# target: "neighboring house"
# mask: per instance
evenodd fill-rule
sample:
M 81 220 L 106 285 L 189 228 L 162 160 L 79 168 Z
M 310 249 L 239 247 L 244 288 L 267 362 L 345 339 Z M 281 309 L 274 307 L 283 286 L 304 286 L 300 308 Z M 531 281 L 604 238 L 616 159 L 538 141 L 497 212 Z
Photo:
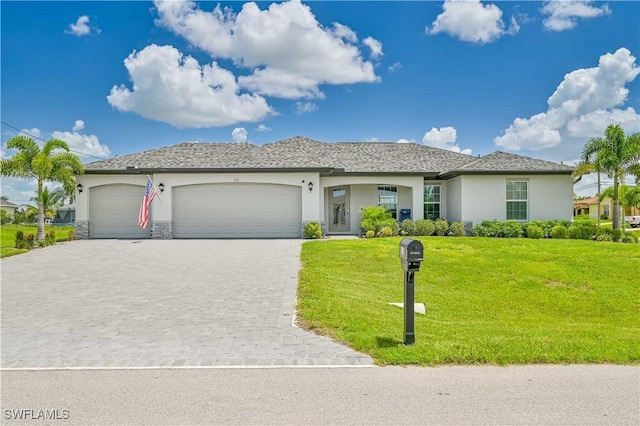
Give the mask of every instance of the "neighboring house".
M 584 214 L 588 214 L 591 219 L 598 219 L 598 196 L 574 201 L 574 215 Z M 604 219 L 611 219 L 613 210 L 613 202 L 609 197 L 605 197 L 600 203 L 600 217 Z M 622 217 L 640 214 L 640 208 L 633 206 L 625 206 Z
M 57 208 L 55 217 L 52 223 L 55 224 L 73 224 L 75 221 L 75 204 L 68 204 L 70 205 L 60 206 Z
M 470 225 L 489 219 L 522 221 L 556 219 L 571 219 L 573 190 L 570 166 L 502 152 L 476 157 L 414 143 L 384 143 L 372 142 L 324 143 L 301 136 L 259 146 L 246 143 L 185 143 L 87 164 L 83 175 L 77 177 L 78 189 L 76 200 L 76 234 L 78 238 L 222 238 L 299 237 L 305 223 L 320 222 L 327 234 L 359 234 L 360 207 L 382 205 L 398 218 L 402 215 L 417 219 L 442 217 L 451 222 L 462 221 Z M 159 189 L 159 197 L 152 204 L 148 230 L 138 227 L 138 213 L 148 175 Z
M 0 200 L 0 209 L 6 211 L 8 215 L 12 216 L 15 212 L 18 207 L 19 206 L 7 200 L 1 199 Z

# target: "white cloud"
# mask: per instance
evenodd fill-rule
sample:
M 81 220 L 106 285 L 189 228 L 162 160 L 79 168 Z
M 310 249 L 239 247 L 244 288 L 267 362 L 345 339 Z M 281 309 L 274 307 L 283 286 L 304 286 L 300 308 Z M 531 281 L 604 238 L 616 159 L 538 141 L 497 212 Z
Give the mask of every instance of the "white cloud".
M 568 1 L 549 1 L 542 7 L 542 14 L 548 16 L 542 21 L 545 29 L 553 31 L 562 31 L 574 28 L 577 24 L 577 18 L 593 18 L 610 14 L 610 9 L 606 4 L 599 7 L 593 6 L 593 1 Z
M 84 121 L 80 120 L 77 120 L 76 119 L 75 124 L 72 129 L 73 132 L 76 132 L 84 129 L 85 125 Z
M 233 129 L 232 133 L 232 138 L 234 142 L 247 142 L 248 133 L 246 129 L 242 127 L 238 127 Z
M 461 149 L 455 142 L 457 138 L 457 130 L 451 126 L 438 128 L 433 128 L 425 133 L 422 140 L 424 144 L 430 146 L 442 149 L 444 149 L 469 155 L 472 153 L 472 149 Z
M 302 115 L 307 113 L 312 112 L 317 110 L 317 105 L 311 102 L 305 102 L 297 101 L 295 104 L 295 114 L 298 115 Z
M 322 84 L 345 84 L 379 81 L 372 63 L 364 59 L 356 43 L 357 37 L 349 27 L 335 22 L 332 28 L 325 28 L 317 21 L 310 8 L 299 0 L 293 0 L 282 3 L 273 3 L 264 11 L 254 2 L 245 3 L 237 15 L 228 9 L 217 6 L 210 13 L 199 9 L 194 2 L 155 2 L 159 17 L 156 23 L 183 37 L 194 46 L 206 52 L 213 58 L 232 59 L 236 66 L 251 69 L 253 74 L 238 79 L 241 86 L 259 94 L 292 99 L 303 98 L 318 98 L 322 96 L 318 86 Z M 375 46 L 376 40 L 368 38 L 366 43 L 372 50 L 372 57 L 378 52 Z
M 256 130 L 259 132 L 267 132 L 272 130 L 272 129 L 263 124 L 261 124 L 257 126 Z
M 336 37 L 341 38 L 348 42 L 352 43 L 356 43 L 358 39 L 356 33 L 349 27 L 339 23 L 334 22 L 334 28 L 333 32 Z
M 84 130 L 84 121 L 78 119 L 72 129 L 72 132 L 54 130 L 51 135 L 53 137 L 64 141 L 68 144 L 70 149 L 76 152 L 81 158 L 87 156 L 93 156 L 101 158 L 105 158 L 110 156 L 110 151 L 108 146 L 100 143 L 98 136 L 80 133 L 80 130 Z
M 363 44 L 364 44 L 370 48 L 372 58 L 377 58 L 381 56 L 382 56 L 382 43 L 375 39 L 371 37 L 368 37 L 363 40 Z
M 619 107 L 626 101 L 629 91 L 625 86 L 640 74 L 640 68 L 635 63 L 636 59 L 627 48 L 620 48 L 614 54 L 608 53 L 601 56 L 597 67 L 576 70 L 565 75 L 564 79 L 547 101 L 549 107 L 547 111 L 536 114 L 528 118 L 518 118 L 505 130 L 504 134 L 493 139 L 497 146 L 512 150 L 530 149 L 534 151 L 557 146 L 568 137 L 580 137 L 584 138 L 601 136 L 607 125 L 613 123 L 621 123 L 626 132 L 637 131 L 640 117 L 632 107 L 622 111 Z M 575 143 L 585 144 L 582 139 Z
M 33 128 L 31 129 L 22 129 L 23 134 L 26 136 L 36 138 L 41 138 L 42 136 L 41 130 L 37 128 Z
M 412 141 L 402 138 L 398 140 L 397 139 L 397 143 L 415 143 L 415 141 Z
M 482 44 L 493 42 L 505 34 L 514 34 L 519 31 L 519 26 L 513 17 L 511 21 L 511 27 L 505 31 L 505 24 L 502 19 L 503 11 L 494 4 L 483 4 L 478 0 L 446 0 L 443 6 L 443 12 L 438 15 L 431 28 L 426 27 L 426 33 L 433 35 L 444 32 L 463 41 Z
M 92 29 L 89 24 L 90 20 L 87 15 L 83 15 L 78 18 L 76 22 L 68 25 L 69 29 L 64 31 L 65 33 L 74 35 L 79 37 L 89 35 Z M 99 33 L 101 31 L 95 27 L 94 30 Z
M 387 68 L 391 72 L 396 72 L 402 68 L 402 66 L 400 62 L 396 62 Z
M 109 103 L 118 110 L 135 112 L 147 118 L 172 124 L 177 127 L 207 127 L 231 125 L 240 122 L 258 121 L 272 112 L 265 99 L 258 95 L 239 94 L 240 89 L 233 74 L 219 67 L 216 62 L 206 65 L 201 65 L 192 56 L 184 56 L 172 46 L 149 45 L 139 52 L 133 52 L 124 62 L 133 83 L 133 92 L 122 85 L 113 87 L 110 94 L 107 98 Z

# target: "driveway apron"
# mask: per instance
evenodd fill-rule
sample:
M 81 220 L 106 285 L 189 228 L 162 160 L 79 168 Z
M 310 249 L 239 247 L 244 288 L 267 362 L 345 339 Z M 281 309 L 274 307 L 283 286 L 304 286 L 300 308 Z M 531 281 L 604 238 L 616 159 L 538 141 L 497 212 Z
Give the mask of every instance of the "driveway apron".
M 371 365 L 371 358 L 332 341 L 302 330 L 292 325 L 302 240 L 91 240 L 64 243 L 1 260 L 1 367 L 6 368 L 248 366 L 308 365 Z

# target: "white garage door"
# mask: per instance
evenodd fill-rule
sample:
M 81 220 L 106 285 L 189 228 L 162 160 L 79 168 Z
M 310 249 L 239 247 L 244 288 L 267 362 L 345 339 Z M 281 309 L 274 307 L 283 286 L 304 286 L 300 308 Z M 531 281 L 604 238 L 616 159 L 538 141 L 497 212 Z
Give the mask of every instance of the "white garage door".
M 151 224 L 145 229 L 138 226 L 138 216 L 140 206 L 145 190 L 144 186 L 121 184 L 113 184 L 94 187 L 90 189 L 90 238 L 124 238 L 129 239 L 150 238 L 151 232 Z
M 301 209 L 301 188 L 296 186 L 268 184 L 205 184 L 184 186 L 174 188 L 173 206 L 174 216 L 173 221 L 175 238 L 231 238 L 300 237 Z

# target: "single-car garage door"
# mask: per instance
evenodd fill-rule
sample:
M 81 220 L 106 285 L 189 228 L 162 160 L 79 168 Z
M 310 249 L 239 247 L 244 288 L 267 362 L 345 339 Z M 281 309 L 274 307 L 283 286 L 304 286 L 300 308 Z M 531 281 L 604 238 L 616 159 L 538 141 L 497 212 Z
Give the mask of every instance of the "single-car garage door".
M 138 226 L 138 214 L 145 190 L 144 186 L 121 184 L 111 184 L 90 188 L 90 238 L 124 238 L 128 239 L 151 238 L 150 225 L 145 229 Z
M 179 238 L 249 238 L 300 237 L 301 209 L 301 188 L 297 186 L 271 184 L 225 183 L 221 184 L 202 184 L 177 187 L 173 189 L 174 237 Z

